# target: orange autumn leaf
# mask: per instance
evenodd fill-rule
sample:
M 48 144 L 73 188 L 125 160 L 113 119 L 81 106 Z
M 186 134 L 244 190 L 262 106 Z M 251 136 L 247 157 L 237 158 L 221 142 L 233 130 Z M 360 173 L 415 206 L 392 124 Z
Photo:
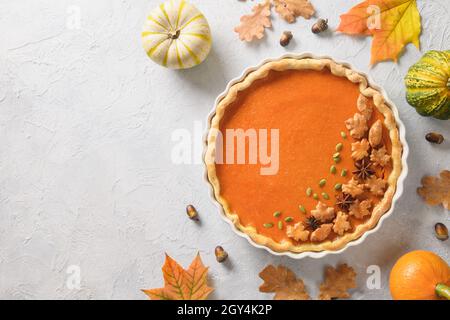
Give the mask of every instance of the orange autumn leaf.
M 366 0 L 352 8 L 349 12 L 341 16 L 341 22 L 337 30 L 350 35 L 373 35 L 373 39 L 371 53 L 371 64 L 386 60 L 392 60 L 397 61 L 399 55 L 406 44 L 412 43 L 419 48 L 419 38 L 421 31 L 421 18 L 416 4 L 416 0 Z
M 164 287 L 161 288 L 142 290 L 151 300 L 205 300 L 213 290 L 207 283 L 207 276 L 208 268 L 203 265 L 199 253 L 186 271 L 176 261 L 166 254 L 166 257 L 164 265 L 162 269 L 164 280 Z
M 264 37 L 265 28 L 271 27 L 272 25 L 270 18 L 271 12 L 270 10 L 272 5 L 270 0 L 265 0 L 264 2 L 256 5 L 252 8 L 253 13 L 249 15 L 243 15 L 240 20 L 241 24 L 234 29 L 239 35 L 239 38 L 248 42 L 252 41 L 255 38 L 260 39 Z

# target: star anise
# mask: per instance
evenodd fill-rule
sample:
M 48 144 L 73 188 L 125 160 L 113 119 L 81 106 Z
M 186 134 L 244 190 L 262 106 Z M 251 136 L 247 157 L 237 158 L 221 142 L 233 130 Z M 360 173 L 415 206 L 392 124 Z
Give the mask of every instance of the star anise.
M 357 169 L 352 172 L 356 177 L 359 180 L 365 180 L 367 179 L 374 174 L 375 174 L 375 171 L 371 168 L 372 164 L 368 159 L 369 158 L 363 158 L 362 160 L 355 162 L 355 166 L 356 168 Z
M 336 205 L 342 210 L 346 212 L 348 212 L 349 209 L 352 204 L 354 203 L 355 199 L 350 195 L 345 193 L 341 193 L 341 194 L 336 196 Z
M 305 222 L 305 226 L 306 224 L 307 228 L 314 230 L 313 231 L 320 227 L 320 223 L 315 217 L 311 216 L 307 217 L 307 218 Z

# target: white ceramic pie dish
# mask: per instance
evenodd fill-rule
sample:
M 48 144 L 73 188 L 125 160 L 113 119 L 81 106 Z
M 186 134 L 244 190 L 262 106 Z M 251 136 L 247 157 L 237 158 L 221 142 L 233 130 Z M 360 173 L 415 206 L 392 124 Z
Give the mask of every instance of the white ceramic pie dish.
M 403 184 L 408 172 L 407 159 L 409 151 L 405 136 L 405 128 L 403 123 L 400 119 L 398 110 L 394 103 L 389 99 L 384 89 L 374 83 L 370 76 L 356 69 L 350 64 L 346 62 L 338 61 L 329 56 L 318 56 L 308 52 L 298 54 L 288 53 L 278 58 L 272 58 L 266 59 L 256 66 L 245 69 L 240 76 L 230 81 L 223 92 L 217 97 L 213 108 L 207 119 L 207 130 L 204 137 L 204 145 L 203 160 L 207 147 L 207 136 L 210 129 L 211 121 L 215 114 L 216 107 L 223 98 L 227 95 L 230 88 L 237 83 L 241 82 L 248 74 L 256 70 L 266 63 L 287 58 L 301 59 L 305 58 L 326 59 L 331 59 L 338 63 L 348 67 L 366 77 L 370 86 L 382 93 L 383 97 L 392 110 L 399 130 L 399 137 L 403 147 L 402 154 L 402 171 L 397 181 L 396 191 L 393 198 L 390 209 L 382 216 L 375 227 L 370 230 L 365 232 L 361 237 L 350 242 L 343 248 L 335 251 L 327 250 L 316 252 L 305 252 L 299 253 L 287 252 L 277 252 L 265 246 L 256 243 L 245 233 L 237 229 L 226 215 L 222 207 L 215 197 L 213 188 L 208 179 L 208 174 L 205 166 L 204 180 L 209 186 L 210 195 L 214 202 L 217 206 L 222 217 L 231 227 L 236 234 L 247 239 L 253 247 L 264 249 L 272 254 L 276 256 L 287 256 L 296 259 L 300 259 L 306 257 L 321 258 L 329 254 L 338 254 L 343 252 L 349 247 L 361 244 L 369 235 L 374 233 L 381 228 L 383 221 L 393 213 L 397 201 L 403 193 Z

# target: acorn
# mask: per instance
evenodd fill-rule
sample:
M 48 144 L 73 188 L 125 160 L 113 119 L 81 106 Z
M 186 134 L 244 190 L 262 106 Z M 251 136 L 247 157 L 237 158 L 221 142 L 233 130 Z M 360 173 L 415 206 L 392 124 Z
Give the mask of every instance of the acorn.
M 428 142 L 436 144 L 441 144 L 444 140 L 444 139 L 443 135 L 435 132 L 431 132 L 427 134 L 426 135 L 425 137 Z
M 440 223 L 436 223 L 435 226 L 435 232 L 437 239 L 442 240 L 440 241 L 445 241 L 447 240 L 449 236 L 448 235 L 448 230 L 446 226 L 444 224 Z
M 312 27 L 311 31 L 315 34 L 321 33 L 322 32 L 328 29 L 328 19 L 319 19 Z
M 218 246 L 215 248 L 215 252 L 216 260 L 220 263 L 224 262 L 228 257 L 228 253 L 222 248 L 224 247 Z
M 281 36 L 280 41 L 280 45 L 284 47 L 286 47 L 290 42 L 293 37 L 293 36 L 292 32 L 288 31 L 284 31 Z
M 186 208 L 186 212 L 188 217 L 193 220 L 198 220 L 198 213 L 194 206 L 192 205 L 188 205 Z

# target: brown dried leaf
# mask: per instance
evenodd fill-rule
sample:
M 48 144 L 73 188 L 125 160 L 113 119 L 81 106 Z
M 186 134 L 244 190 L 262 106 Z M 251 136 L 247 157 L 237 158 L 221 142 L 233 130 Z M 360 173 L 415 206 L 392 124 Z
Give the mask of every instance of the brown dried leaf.
M 252 8 L 253 14 L 247 15 L 242 16 L 240 20 L 241 24 L 234 29 L 239 35 L 240 40 L 249 42 L 255 39 L 260 39 L 264 37 L 265 28 L 271 27 L 272 25 L 270 18 L 271 12 L 271 0 L 266 0 L 262 3 L 258 4 Z
M 264 282 L 259 288 L 260 292 L 275 292 L 274 300 L 309 300 L 310 297 L 306 290 L 302 279 L 296 277 L 295 273 L 283 266 L 276 267 L 272 265 L 269 265 L 261 271 L 259 275 Z
M 336 269 L 330 266 L 326 267 L 325 272 L 325 281 L 320 285 L 320 289 L 319 300 L 328 300 L 340 298 L 349 298 L 350 296 L 348 290 L 356 288 L 356 274 L 352 267 L 350 267 L 346 264 L 340 264 Z
M 450 170 L 444 170 L 440 173 L 440 177 L 428 176 L 423 177 L 421 181 L 422 187 L 418 188 L 417 192 L 424 200 L 428 205 L 434 206 L 442 204 L 445 209 L 450 210 Z
M 306 19 L 310 19 L 315 13 L 315 10 L 309 0 L 273 0 L 275 7 L 276 12 L 285 20 L 289 23 L 293 23 L 296 19 L 296 17 L 302 16 Z

